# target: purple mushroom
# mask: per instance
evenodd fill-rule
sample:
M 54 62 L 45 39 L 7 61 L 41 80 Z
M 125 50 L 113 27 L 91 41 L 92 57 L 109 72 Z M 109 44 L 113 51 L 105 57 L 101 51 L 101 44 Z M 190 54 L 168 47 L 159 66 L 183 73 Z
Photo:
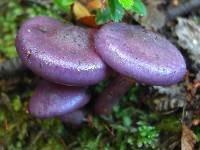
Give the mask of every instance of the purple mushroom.
M 165 86 L 169 85 L 174 84 L 182 80 L 186 72 L 186 65 L 183 57 L 176 47 L 163 37 L 153 32 L 146 30 L 139 26 L 129 25 L 122 23 L 110 23 L 105 25 L 96 33 L 95 40 L 95 44 L 96 50 L 101 57 L 111 68 L 120 74 L 132 78 L 132 79 L 141 83 L 145 83 L 151 85 L 158 85 Z M 117 103 L 120 97 L 112 96 L 108 96 L 109 93 L 115 93 L 112 91 L 118 91 L 117 95 L 123 95 L 126 91 L 127 87 L 132 85 L 132 83 L 119 77 L 119 81 L 115 80 L 113 81 L 120 84 L 115 84 L 108 87 L 100 96 L 97 101 L 95 108 L 96 112 L 100 114 L 107 114 L 111 113 L 112 105 Z M 123 91 L 122 81 L 124 85 L 126 85 Z M 120 90 L 123 93 L 119 94 Z
M 93 37 L 96 32 L 94 29 L 87 29 L 64 23 L 49 17 L 43 16 L 39 16 L 26 21 L 21 27 L 16 38 L 16 48 L 21 59 L 24 64 L 35 73 L 46 80 L 53 82 L 51 83 L 44 81 L 38 86 L 31 99 L 29 105 L 30 112 L 33 116 L 41 118 L 51 118 L 56 116 L 60 116 L 64 122 L 70 122 L 76 124 L 82 120 L 83 114 L 78 109 L 84 106 L 89 101 L 89 97 L 84 88 L 76 87 L 68 87 L 65 85 L 76 86 L 86 86 L 95 84 L 104 79 L 109 75 L 110 71 L 109 67 L 106 65 L 96 53 L 93 43 Z
M 93 43 L 93 36 L 96 30 L 92 29 L 86 29 L 76 26 L 68 24 L 65 24 L 52 18 L 44 16 L 40 16 L 31 19 L 25 22 L 20 29 L 17 35 L 16 42 L 16 48 L 20 57 L 25 65 L 35 73 L 40 76 L 47 80 L 60 84 L 66 85 L 81 86 L 91 85 L 97 83 L 102 80 L 105 79 L 109 72 L 109 68 L 107 66 L 96 53 Z
M 86 118 L 84 113 L 83 110 L 77 110 L 70 113 L 67 113 L 59 117 L 64 124 L 68 125 L 72 125 L 75 126 L 73 125 L 79 126 L 84 122 L 86 121 Z
M 165 86 L 177 83 L 182 80 L 186 70 L 186 65 L 183 57 L 179 51 L 166 39 L 153 32 L 147 31 L 138 26 L 129 25 L 122 23 L 110 23 L 104 26 L 98 31 L 91 29 L 86 29 L 72 25 L 63 23 L 52 18 L 43 16 L 39 16 L 31 19 L 23 24 L 18 33 L 16 40 L 16 48 L 23 63 L 35 73 L 47 80 L 62 85 L 58 85 L 51 83 L 43 82 L 39 85 L 31 99 L 30 104 L 30 112 L 35 116 L 45 118 L 56 116 L 60 116 L 65 121 L 78 115 L 80 119 L 74 120 L 74 122 L 79 122 L 83 115 L 76 111 L 87 103 L 89 98 L 84 88 L 69 87 L 63 85 L 80 86 L 86 86 L 95 84 L 106 78 L 110 71 L 109 67 L 101 60 L 103 60 L 113 69 L 117 71 L 120 75 L 112 82 L 97 100 L 95 108 L 96 112 L 100 114 L 106 114 L 110 113 L 113 105 L 117 103 L 119 99 L 130 87 L 134 82 L 125 78 L 130 78 L 141 83 L 153 85 L 161 85 Z
M 95 106 L 95 112 L 101 114 L 110 114 L 114 105 L 118 104 L 119 100 L 128 90 L 132 85 L 133 83 L 133 81 L 130 81 L 126 79 L 128 78 L 122 75 L 118 75 L 117 77 L 113 79 L 113 80 L 108 86 L 100 95 L 96 101 Z
M 73 116 L 73 112 L 77 110 L 87 104 L 90 98 L 85 88 L 76 87 L 72 87 L 61 85 L 59 85 L 45 81 L 42 81 L 38 86 L 35 91 L 30 100 L 29 105 L 29 112 L 34 116 L 40 118 L 50 118 L 58 116 L 66 115 L 67 114 L 72 114 L 69 116 Z M 82 118 L 82 116 L 75 113 L 74 112 L 74 116 L 80 117 L 78 118 L 74 118 L 74 120 L 69 118 L 68 120 L 72 122 L 75 120 L 76 123 L 78 123 L 79 118 Z

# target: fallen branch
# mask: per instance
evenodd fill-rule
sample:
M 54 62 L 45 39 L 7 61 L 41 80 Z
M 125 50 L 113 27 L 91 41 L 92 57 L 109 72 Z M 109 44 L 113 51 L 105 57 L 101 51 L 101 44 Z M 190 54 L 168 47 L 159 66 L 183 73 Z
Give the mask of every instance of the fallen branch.
M 167 13 L 167 20 L 172 20 L 176 19 L 176 17 L 184 15 L 190 12 L 195 12 L 193 11 L 199 10 L 200 6 L 200 0 L 190 0 L 190 1 L 179 5 L 179 6 L 172 8 L 168 8 Z

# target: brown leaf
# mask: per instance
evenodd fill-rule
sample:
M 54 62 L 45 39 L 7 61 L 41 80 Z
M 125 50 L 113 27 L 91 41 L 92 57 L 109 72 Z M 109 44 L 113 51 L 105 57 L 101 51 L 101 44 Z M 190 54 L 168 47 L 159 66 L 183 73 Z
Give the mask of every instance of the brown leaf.
M 94 15 L 90 15 L 92 16 L 87 16 L 83 17 L 78 20 L 79 22 L 90 27 L 97 28 L 98 26 L 96 23 L 96 16 Z
M 73 6 L 73 12 L 76 18 L 76 20 L 80 20 L 79 19 L 87 16 L 91 16 L 92 15 L 86 7 L 77 1 L 76 1 Z
M 198 118 L 196 118 L 192 120 L 192 125 L 194 126 L 198 126 L 200 123 L 200 119 Z
M 104 6 L 102 2 L 100 1 L 102 0 L 93 0 L 89 2 L 88 2 L 86 6 L 89 10 L 102 9 Z
M 187 127 L 188 126 L 182 125 L 182 129 L 181 144 L 181 150 L 193 150 L 194 146 L 196 142 L 196 135 L 193 133 L 194 132 Z
M 82 24 L 87 25 L 87 26 L 96 28 L 99 26 L 96 23 L 96 17 L 95 15 L 90 13 L 90 12 L 86 6 L 76 1 L 73 6 L 73 12 L 75 16 L 77 21 Z

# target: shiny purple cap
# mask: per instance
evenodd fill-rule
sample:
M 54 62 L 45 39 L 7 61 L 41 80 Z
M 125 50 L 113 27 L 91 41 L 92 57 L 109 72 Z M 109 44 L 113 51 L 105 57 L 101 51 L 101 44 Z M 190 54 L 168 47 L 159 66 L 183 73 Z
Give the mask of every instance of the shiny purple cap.
M 107 66 L 96 53 L 93 44 L 93 34 L 97 31 L 90 29 L 86 29 L 68 24 L 65 24 L 59 21 L 52 18 L 43 16 L 39 16 L 31 19 L 25 22 L 20 29 L 17 35 L 16 42 L 16 48 L 20 57 L 25 65 L 33 71 L 33 72 L 47 80 L 57 83 L 66 85 L 83 86 L 95 84 L 104 79 L 105 79 L 108 74 L 109 70 Z
M 130 25 L 122 23 L 110 23 L 103 26 L 97 33 L 95 38 L 95 42 L 96 50 L 105 62 L 112 68 L 123 75 L 128 76 L 140 82 L 153 85 L 169 85 L 174 84 L 182 80 L 186 72 L 186 66 L 184 58 L 176 47 L 163 37 L 153 32 L 146 30 L 139 26 Z
M 82 107 L 86 104 L 87 104 L 90 98 L 90 96 L 85 92 L 87 91 L 83 88 L 77 87 L 68 87 L 70 86 L 59 85 L 44 81 L 42 81 L 36 89 L 31 98 L 29 104 L 29 110 L 32 115 L 36 117 L 43 118 L 51 118 L 51 117 L 63 115 L 63 114 L 72 112 Z

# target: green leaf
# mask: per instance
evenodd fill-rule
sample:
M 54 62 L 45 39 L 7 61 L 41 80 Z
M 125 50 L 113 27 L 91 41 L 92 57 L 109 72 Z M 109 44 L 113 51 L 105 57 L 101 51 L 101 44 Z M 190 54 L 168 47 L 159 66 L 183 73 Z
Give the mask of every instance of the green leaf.
M 108 8 L 103 9 L 105 10 L 97 10 L 96 15 L 96 22 L 98 25 L 106 23 L 110 20 L 111 20 L 110 11 L 110 9 Z
M 110 9 L 110 11 L 111 19 L 116 22 L 117 22 L 121 21 L 125 13 L 124 9 L 121 5 L 118 0 L 108 0 L 108 5 Z
M 108 0 L 108 7 L 102 10 L 97 10 L 96 15 L 96 23 L 99 24 L 103 24 L 111 20 L 115 22 L 117 22 L 121 21 L 125 13 L 125 10 L 128 10 L 133 11 L 141 15 L 145 16 L 146 14 L 146 9 L 144 5 L 141 0 Z
M 130 117 L 128 116 L 124 116 L 123 119 L 123 125 L 127 127 L 130 127 L 132 123 L 132 121 Z
M 134 5 L 132 7 L 132 11 L 133 11 L 139 14 L 139 15 L 146 16 L 147 14 L 147 12 L 145 6 L 141 0 L 134 0 Z
M 70 6 L 76 1 L 74 0 L 54 0 L 54 4 L 56 4 L 59 8 L 64 10 L 65 12 L 67 10 L 68 11 Z
M 122 6 L 124 8 L 127 10 L 131 10 L 134 4 L 134 1 L 132 0 L 119 0 L 119 2 Z

